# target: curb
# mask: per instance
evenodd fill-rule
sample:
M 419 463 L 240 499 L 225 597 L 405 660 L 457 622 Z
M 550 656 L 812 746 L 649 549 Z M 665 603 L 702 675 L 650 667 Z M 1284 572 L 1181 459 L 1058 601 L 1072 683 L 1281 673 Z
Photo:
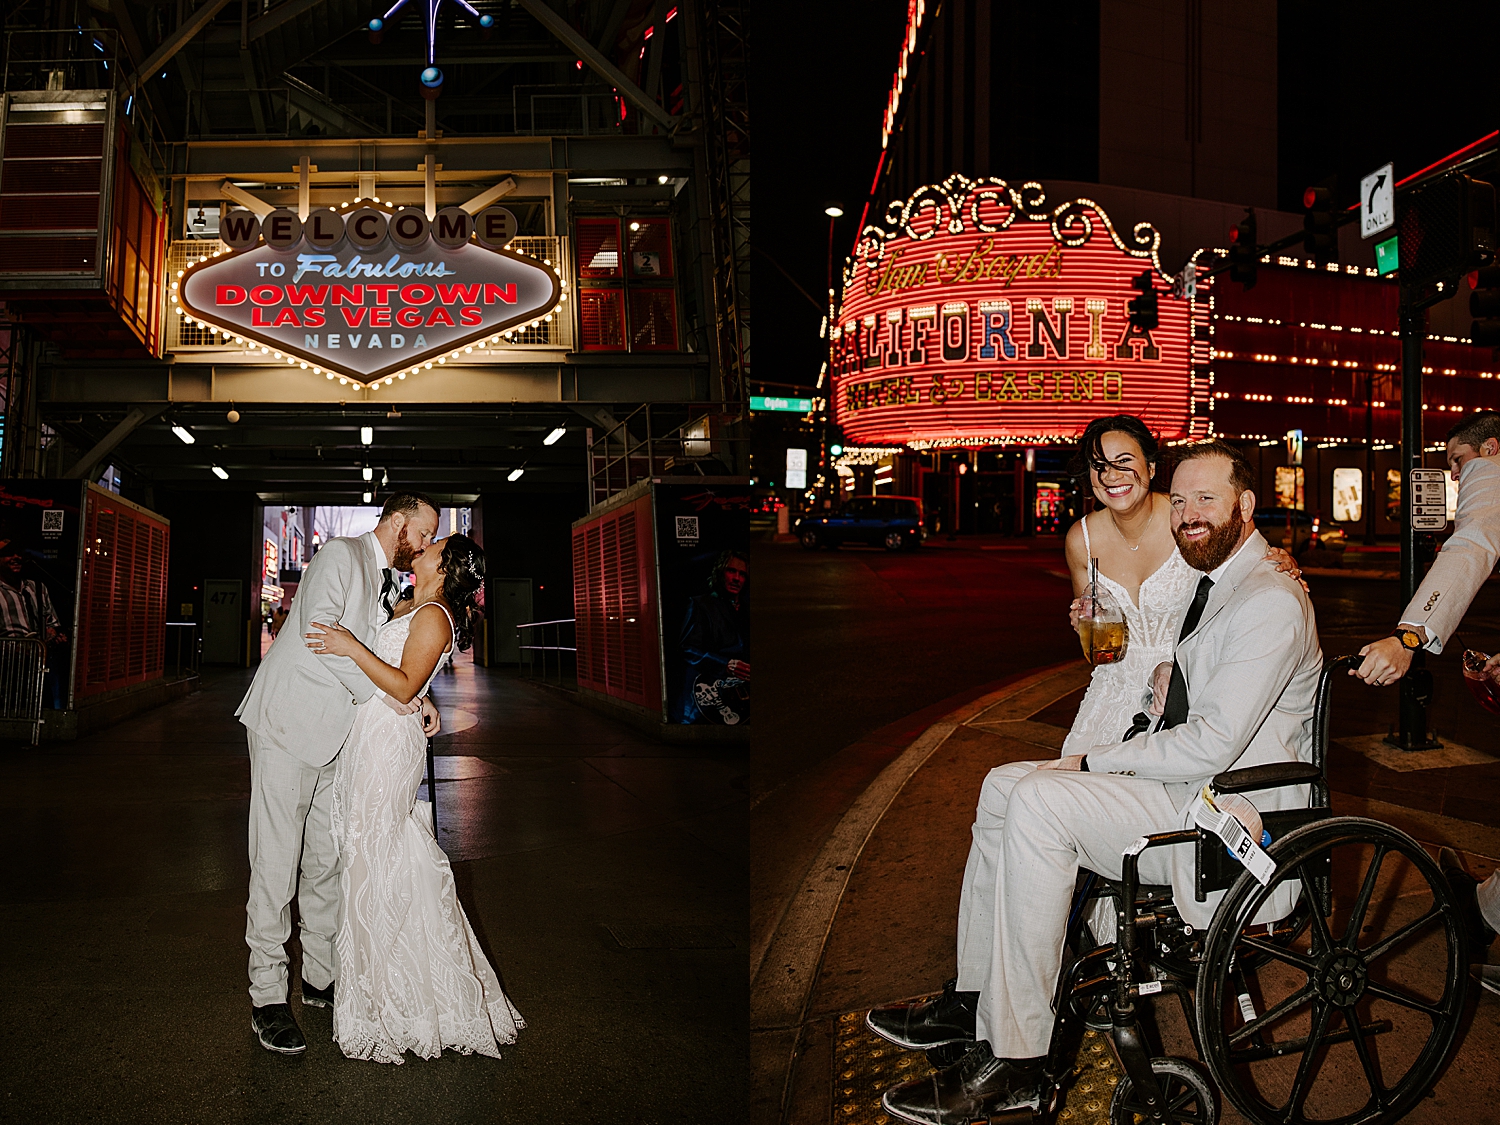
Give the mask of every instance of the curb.
M 1040 669 L 956 708 L 928 727 L 886 766 L 843 815 L 813 861 L 769 942 L 760 964 L 751 970 L 750 1026 L 752 1031 L 790 1030 L 803 1024 L 834 918 L 858 858 L 882 818 L 912 776 L 960 726 L 1006 698 L 1020 694 L 1080 663 L 1073 659 Z M 793 1070 L 794 1055 L 787 1059 L 781 1096 L 784 1100 Z

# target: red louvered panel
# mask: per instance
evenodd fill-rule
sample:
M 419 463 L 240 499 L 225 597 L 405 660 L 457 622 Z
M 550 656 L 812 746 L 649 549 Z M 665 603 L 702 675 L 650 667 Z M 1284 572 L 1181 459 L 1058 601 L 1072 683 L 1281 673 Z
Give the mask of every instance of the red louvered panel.
M 164 640 L 169 527 L 147 514 L 114 502 L 90 488 L 86 500 L 84 550 L 80 591 L 80 618 L 75 699 L 160 677 L 164 670 Z
M 654 597 L 654 552 L 650 520 L 651 500 L 649 496 L 598 517 L 573 532 L 575 609 L 579 652 L 579 685 L 654 710 L 660 706 L 660 684 Z
M 4 132 L 5 156 L 9 158 L 35 158 L 44 157 L 59 158 L 100 156 L 104 150 L 104 124 L 61 125 L 57 124 L 35 124 L 23 125 L 9 124 Z
M 102 158 L 79 160 L 7 160 L 0 175 L 0 186 L 6 196 L 26 194 L 50 195 L 60 193 L 92 193 L 97 197 L 101 186 Z
M 98 245 L 96 236 L 28 237 L 0 237 L 0 273 L 13 272 L 91 272 L 95 269 Z
M 626 697 L 637 699 L 642 695 L 642 653 L 641 648 L 639 578 L 636 567 L 637 549 L 637 526 L 636 513 L 633 508 L 621 512 L 618 524 L 620 570 L 619 601 L 622 675 L 621 686 Z

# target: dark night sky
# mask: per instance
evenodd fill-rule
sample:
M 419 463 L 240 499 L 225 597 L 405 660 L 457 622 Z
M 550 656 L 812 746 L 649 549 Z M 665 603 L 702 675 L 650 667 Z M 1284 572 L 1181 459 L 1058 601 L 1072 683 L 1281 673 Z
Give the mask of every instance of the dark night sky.
M 838 199 L 849 213 L 837 224 L 835 258 L 847 252 L 878 157 L 880 118 L 895 66 L 906 13 L 905 0 L 758 0 L 754 6 L 752 111 L 756 124 L 754 254 L 756 374 L 762 381 L 811 384 L 824 354 L 817 333 L 821 313 L 786 280 L 778 265 L 816 298 L 826 289 L 828 221 L 822 207 Z M 1500 126 L 1500 84 L 1493 46 L 1500 41 L 1500 4 L 1455 0 L 1417 7 L 1397 0 L 1342 0 L 1318 3 L 1284 0 L 1279 6 L 1279 196 L 1282 209 L 1297 210 L 1303 186 L 1332 179 L 1340 203 L 1355 201 L 1359 177 L 1390 159 L 1402 177 Z M 1013 25 L 1024 36 L 1024 20 Z

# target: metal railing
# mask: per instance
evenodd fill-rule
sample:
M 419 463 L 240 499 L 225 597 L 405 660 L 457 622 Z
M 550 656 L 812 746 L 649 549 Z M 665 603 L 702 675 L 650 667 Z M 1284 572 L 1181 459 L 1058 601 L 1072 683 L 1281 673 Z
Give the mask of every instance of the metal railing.
M 27 723 L 31 725 L 31 744 L 36 745 L 39 739 L 43 698 L 43 681 L 46 671 L 46 646 L 39 637 L 0 637 L 0 721 Z
M 741 473 L 748 437 L 742 435 L 742 411 L 732 403 L 659 403 L 643 403 L 603 432 L 590 430 L 587 446 L 591 505 L 599 504 L 641 480 L 661 475 L 733 475 Z
M 539 678 L 545 683 L 553 682 L 548 667 L 556 671 L 556 682 L 559 687 L 567 687 L 564 664 L 572 665 L 572 687 L 577 687 L 576 619 L 557 619 L 516 625 L 517 645 L 524 658 L 520 662 L 528 678 Z M 572 645 L 563 644 L 565 627 L 574 633 Z M 521 631 L 531 629 L 540 630 L 537 634 L 528 635 Z M 539 677 L 536 670 L 539 663 L 542 670 Z M 530 639 L 541 643 L 526 643 Z
M 185 671 L 190 674 L 198 672 L 201 661 L 201 635 L 198 621 L 169 621 L 164 624 L 171 633 L 171 639 L 167 644 L 174 650 L 174 659 L 173 666 L 176 674 L 180 679 Z

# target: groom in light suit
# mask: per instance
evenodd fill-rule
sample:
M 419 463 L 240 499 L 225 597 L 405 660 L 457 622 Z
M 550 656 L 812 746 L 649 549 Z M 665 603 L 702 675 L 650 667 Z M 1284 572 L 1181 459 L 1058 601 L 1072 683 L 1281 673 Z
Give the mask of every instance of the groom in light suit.
M 1418 648 L 1440 655 L 1500 558 L 1500 412 L 1488 411 L 1473 414 L 1449 429 L 1445 454 L 1452 478 L 1458 485 L 1454 531 L 1443 546 L 1411 601 L 1407 604 L 1392 635 L 1367 644 L 1359 651 L 1364 661 L 1349 673 L 1376 687 L 1393 684 L 1406 675 Z M 1439 852 L 1440 867 L 1454 891 L 1469 934 L 1471 955 L 1482 962 L 1500 927 L 1500 871 L 1478 885 L 1455 850 L 1444 846 Z M 1490 992 L 1500 993 L 1500 965 L 1483 965 L 1480 982 Z M 1491 677 L 1500 676 L 1500 656 L 1494 656 L 1485 667 Z
M 399 712 L 416 711 L 418 704 L 401 705 L 378 691 L 352 659 L 317 655 L 303 641 L 310 622 L 340 623 L 373 649 L 377 626 L 388 618 L 395 571 L 406 571 L 437 531 L 438 513 L 432 501 L 417 493 L 397 493 L 386 500 L 377 529 L 356 538 L 331 538 L 307 565 L 289 614 L 236 713 L 248 731 L 251 784 L 249 823 L 250 878 L 247 915 L 252 1026 L 263 1048 L 282 1054 L 301 1054 L 307 1045 L 287 1003 L 289 982 L 285 944 L 290 935 L 290 901 L 296 896 L 300 915 L 304 1005 L 331 1007 L 336 973 L 334 942 L 339 920 L 339 865 L 330 818 L 335 761 L 352 727 L 357 705 L 377 695 Z M 420 704 L 427 733 L 437 733 L 437 711 L 426 698 Z
M 1254 528 L 1254 473 L 1240 452 L 1216 440 L 1182 448 L 1171 491 L 1173 532 L 1185 561 L 1204 574 L 1183 619 L 1174 662 L 1158 669 L 1162 721 L 1156 731 L 1079 756 L 992 769 L 982 786 L 964 879 L 958 926 L 958 976 L 937 999 L 873 1009 L 866 1024 L 883 1037 L 913 1049 L 977 1040 L 965 1059 L 931 1076 L 885 1091 L 883 1106 L 895 1118 L 934 1125 L 964 1125 L 977 1118 L 1037 1104 L 1053 1023 L 1051 1000 L 1060 967 L 1069 907 L 1080 865 L 1118 880 L 1123 849 L 1142 835 L 1191 826 L 1195 801 L 1204 783 L 1226 769 L 1310 759 L 1313 704 L 1322 662 L 1311 604 L 1298 582 L 1262 563 L 1268 544 Z M 1195 926 L 1207 926 L 1221 894 L 1196 902 L 1191 848 L 1148 849 L 1139 857 L 1142 882 L 1172 885 L 1180 916 Z M 1254 793 L 1255 805 L 1265 810 L 1306 805 L 1307 787 L 1288 787 Z

